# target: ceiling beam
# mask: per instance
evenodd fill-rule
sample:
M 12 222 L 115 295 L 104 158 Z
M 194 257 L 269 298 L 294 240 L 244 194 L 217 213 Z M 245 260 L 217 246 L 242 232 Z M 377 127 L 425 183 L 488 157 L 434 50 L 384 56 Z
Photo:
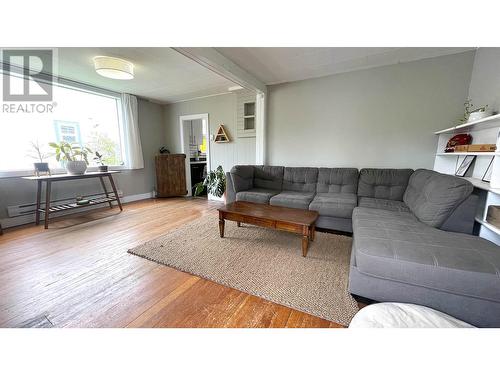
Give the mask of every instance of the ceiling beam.
M 267 88 L 265 84 L 224 56 L 214 48 L 206 47 L 181 47 L 172 49 L 195 61 L 216 73 L 241 86 L 248 89 L 253 89 L 266 94 L 267 92 Z

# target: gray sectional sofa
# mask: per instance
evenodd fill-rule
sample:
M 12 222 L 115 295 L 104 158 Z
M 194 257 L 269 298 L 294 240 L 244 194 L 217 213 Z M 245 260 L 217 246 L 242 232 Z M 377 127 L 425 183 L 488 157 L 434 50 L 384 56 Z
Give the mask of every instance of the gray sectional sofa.
M 472 234 L 478 197 L 472 194 L 473 186 L 466 180 L 424 169 L 365 169 L 341 168 L 320 168 L 265 166 L 234 166 L 227 176 L 227 201 L 246 201 L 313 210 L 320 212 L 316 227 L 353 233 L 349 290 L 352 294 L 378 301 L 392 301 L 421 304 L 442 311 L 477 326 L 486 327 L 500 327 L 500 247 Z

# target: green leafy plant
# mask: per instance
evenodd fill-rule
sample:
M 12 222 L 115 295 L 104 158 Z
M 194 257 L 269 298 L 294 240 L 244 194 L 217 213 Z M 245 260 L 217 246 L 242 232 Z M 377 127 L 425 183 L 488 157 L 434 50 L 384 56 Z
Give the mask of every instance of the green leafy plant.
M 208 193 L 220 198 L 224 195 L 226 188 L 226 176 L 222 166 L 218 166 L 215 171 L 210 171 L 202 182 L 195 184 L 195 190 L 194 195 L 196 196 L 200 195 L 203 191 L 206 186 Z
M 52 142 L 48 145 L 55 150 L 55 157 L 57 161 L 84 161 L 88 166 L 88 155 L 93 152 L 90 148 L 81 146 L 81 145 L 75 143 L 71 144 L 62 140 L 60 143 L 56 143 Z
M 103 158 L 104 158 L 104 155 L 103 155 L 97 151 L 95 151 L 94 155 L 95 155 L 93 159 L 98 165 L 103 166 L 105 165 Z
M 488 109 L 488 105 L 474 109 L 472 108 L 474 107 L 471 99 L 467 99 L 464 103 L 464 113 L 463 117 L 459 119 L 459 123 L 462 124 L 467 122 L 471 113 L 480 112 L 484 112 Z
M 28 152 L 27 156 L 36 160 L 40 163 L 43 163 L 45 159 L 49 158 L 53 154 L 44 151 L 44 149 L 40 145 L 38 140 L 30 142 L 31 146 L 31 150 Z

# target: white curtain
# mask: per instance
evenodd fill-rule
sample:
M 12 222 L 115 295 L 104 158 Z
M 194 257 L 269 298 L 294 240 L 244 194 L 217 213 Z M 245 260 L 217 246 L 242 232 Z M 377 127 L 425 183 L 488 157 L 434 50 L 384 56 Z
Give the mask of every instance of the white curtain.
M 132 95 L 123 93 L 121 97 L 123 114 L 123 121 L 124 137 L 126 161 L 126 166 L 131 169 L 139 169 L 144 168 L 144 163 L 138 121 L 138 105 L 137 98 Z

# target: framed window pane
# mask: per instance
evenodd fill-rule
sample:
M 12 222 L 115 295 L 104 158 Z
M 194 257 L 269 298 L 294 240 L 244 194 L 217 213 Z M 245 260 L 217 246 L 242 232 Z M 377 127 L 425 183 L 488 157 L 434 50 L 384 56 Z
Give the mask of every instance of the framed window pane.
M 4 111 L 0 112 L 0 172 L 23 171 L 29 171 L 33 169 L 33 163 L 37 161 L 38 154 L 32 147 L 33 143 L 39 145 L 51 169 L 63 168 L 63 164 L 56 161 L 48 144 L 52 142 L 58 143 L 62 141 L 88 147 L 104 155 L 104 163 L 110 166 L 118 166 L 123 165 L 123 148 L 121 142 L 121 127 L 120 120 L 121 102 L 119 96 L 110 96 L 61 85 L 54 85 L 53 89 L 54 97 L 54 108 L 52 113 L 31 113 L 20 111 L 13 113 Z M 11 80 L 19 80 L 18 84 L 22 84 L 23 79 L 12 75 Z M 92 155 L 89 159 L 91 166 L 95 165 Z M 0 74 L 0 78 L 4 79 L 4 74 Z

